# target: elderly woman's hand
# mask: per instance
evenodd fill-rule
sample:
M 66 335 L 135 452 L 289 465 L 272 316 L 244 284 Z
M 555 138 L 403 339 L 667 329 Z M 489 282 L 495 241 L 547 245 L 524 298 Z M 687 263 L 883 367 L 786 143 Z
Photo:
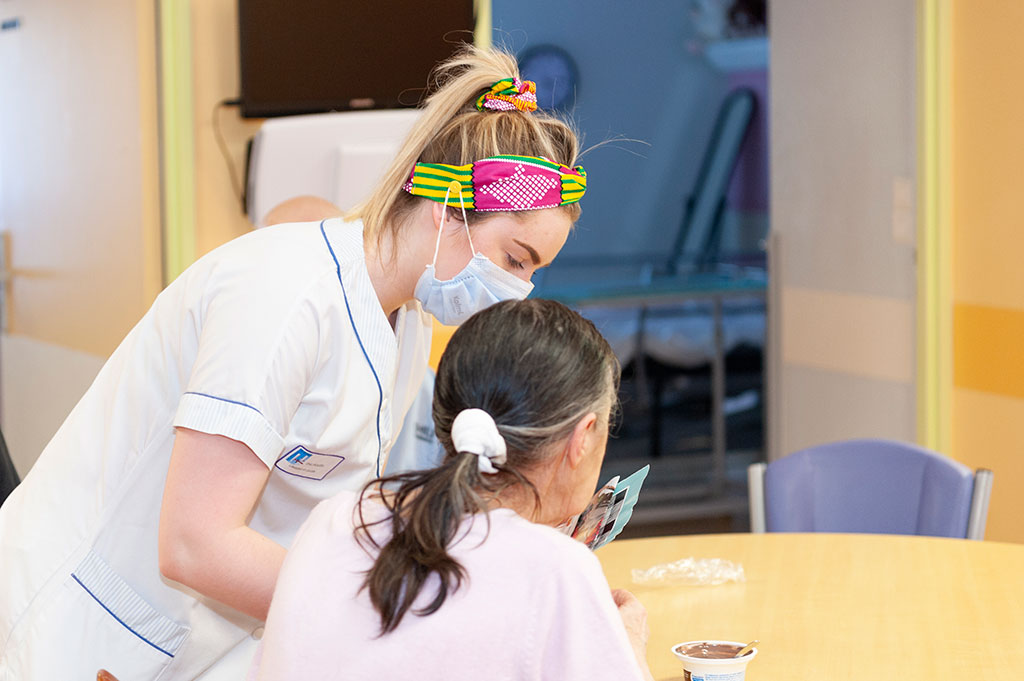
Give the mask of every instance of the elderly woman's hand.
M 647 620 L 647 610 L 632 593 L 623 589 L 612 589 L 612 596 L 618 609 L 641 670 L 647 679 L 653 679 L 646 660 L 646 650 L 650 632 Z

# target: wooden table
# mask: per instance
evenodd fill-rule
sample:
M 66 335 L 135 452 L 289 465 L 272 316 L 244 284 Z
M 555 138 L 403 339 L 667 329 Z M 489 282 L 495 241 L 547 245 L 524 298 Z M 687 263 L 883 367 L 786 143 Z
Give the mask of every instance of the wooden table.
M 1024 676 L 1024 545 L 911 536 L 832 534 L 734 534 L 686 536 L 614 541 L 597 552 L 611 586 L 630 589 L 647 606 L 651 631 L 648 660 L 655 679 L 681 679 L 681 667 L 669 650 L 674 643 L 697 639 L 761 640 L 759 654 L 748 667 L 747 681 L 818 680 L 908 681 L 942 679 L 1023 680 Z M 690 557 L 723 558 L 743 564 L 747 582 L 708 586 L 640 587 L 632 583 L 630 570 Z

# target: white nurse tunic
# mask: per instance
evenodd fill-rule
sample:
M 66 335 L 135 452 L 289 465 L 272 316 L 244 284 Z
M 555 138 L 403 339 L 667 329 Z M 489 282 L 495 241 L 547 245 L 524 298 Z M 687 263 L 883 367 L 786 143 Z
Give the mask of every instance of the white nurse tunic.
M 382 311 L 366 270 L 361 224 L 336 221 L 280 225 L 247 234 L 205 255 L 168 287 L 117 349 L 24 480 L 0 510 L 0 681 L 92 678 L 103 667 L 124 681 L 191 679 L 213 668 L 228 651 L 261 634 L 261 623 L 161 577 L 158 567 L 157 534 L 160 505 L 176 425 L 244 442 L 272 471 L 249 526 L 286 547 L 312 507 L 341 490 L 356 490 L 382 470 L 387 453 L 423 377 L 429 352 L 430 318 L 414 301 L 398 311 L 394 330 Z M 233 471 L 211 457 L 208 475 L 230 477 Z

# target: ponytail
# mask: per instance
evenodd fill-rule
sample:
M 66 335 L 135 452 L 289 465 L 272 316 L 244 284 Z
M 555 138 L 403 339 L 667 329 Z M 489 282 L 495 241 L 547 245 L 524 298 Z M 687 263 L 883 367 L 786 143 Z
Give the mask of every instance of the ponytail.
M 383 494 L 381 500 L 389 512 L 382 520 L 367 522 L 363 516 L 363 501 L 374 482 L 364 488 L 358 511 L 357 540 L 364 549 L 372 548 L 380 551 L 362 586 L 368 591 L 372 605 L 381 615 L 381 636 L 394 630 L 412 606 L 430 575 L 437 574 L 440 583 L 436 595 L 428 605 L 412 612 L 418 616 L 430 615 L 441 607 L 449 594 L 457 590 L 466 576 L 465 569 L 447 551 L 466 515 L 486 514 L 489 502 L 478 491 L 481 482 L 476 455 L 460 453 L 448 458 L 436 469 L 399 474 L 376 481 L 388 486 L 398 485 L 394 494 Z M 381 546 L 372 536 L 370 528 L 384 522 L 390 525 L 390 538 Z

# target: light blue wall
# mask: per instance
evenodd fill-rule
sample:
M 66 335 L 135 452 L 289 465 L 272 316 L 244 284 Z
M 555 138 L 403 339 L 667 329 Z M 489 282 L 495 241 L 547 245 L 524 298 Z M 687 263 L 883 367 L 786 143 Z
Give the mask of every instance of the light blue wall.
M 588 188 L 579 227 L 563 251 L 564 256 L 633 253 L 670 250 L 678 229 L 685 199 L 693 184 L 719 105 L 727 89 L 726 77 L 686 47 L 694 37 L 687 4 L 681 0 L 562 0 L 492 0 L 495 44 L 503 44 L 519 53 L 530 47 L 546 43 L 557 44 L 574 56 L 580 72 L 574 116 L 584 136 L 584 149 L 618 137 L 643 140 L 651 146 L 618 141 L 592 150 L 581 159 L 588 172 Z

